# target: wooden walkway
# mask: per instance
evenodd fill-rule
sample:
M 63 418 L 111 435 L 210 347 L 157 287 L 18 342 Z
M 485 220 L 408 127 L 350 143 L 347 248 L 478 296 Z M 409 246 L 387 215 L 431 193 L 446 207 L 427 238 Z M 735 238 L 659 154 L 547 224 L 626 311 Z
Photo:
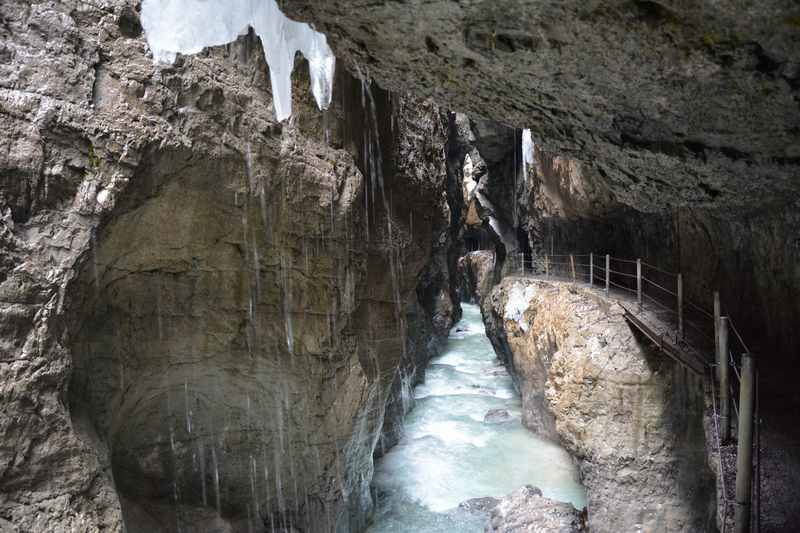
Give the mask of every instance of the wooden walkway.
M 696 346 L 692 343 L 693 339 L 691 335 L 683 340 L 679 338 L 674 322 L 664 318 L 664 311 L 653 304 L 645 303 L 639 305 L 636 299 L 622 290 L 611 287 L 607 293 L 603 287 L 575 280 L 570 277 L 551 275 L 544 275 L 529 273 L 521 274 L 517 273 L 511 276 L 521 278 L 574 284 L 593 291 L 619 304 L 624 311 L 624 317 L 628 323 L 646 337 L 659 349 L 682 366 L 703 377 L 708 377 L 713 359 L 713 355 L 708 355 L 708 346 L 701 345 L 706 343 L 702 339 L 698 343 L 702 346 Z

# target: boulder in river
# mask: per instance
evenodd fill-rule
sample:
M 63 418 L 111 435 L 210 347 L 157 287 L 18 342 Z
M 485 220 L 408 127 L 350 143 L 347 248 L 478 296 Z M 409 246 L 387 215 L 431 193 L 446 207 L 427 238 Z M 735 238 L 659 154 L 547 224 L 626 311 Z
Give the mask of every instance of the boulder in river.
M 510 413 L 505 409 L 491 409 L 485 414 L 484 418 L 484 422 L 489 423 L 500 423 L 509 421 L 512 418 Z
M 491 497 L 479 497 L 477 498 L 472 498 L 459 504 L 459 508 L 471 512 L 489 512 L 501 501 L 497 498 Z
M 540 489 L 528 485 L 513 492 L 505 497 L 492 509 L 490 521 L 485 530 L 486 533 L 504 533 L 526 531 L 545 531 L 555 533 L 573 533 L 587 531 L 580 512 L 570 504 L 556 501 L 543 497 Z

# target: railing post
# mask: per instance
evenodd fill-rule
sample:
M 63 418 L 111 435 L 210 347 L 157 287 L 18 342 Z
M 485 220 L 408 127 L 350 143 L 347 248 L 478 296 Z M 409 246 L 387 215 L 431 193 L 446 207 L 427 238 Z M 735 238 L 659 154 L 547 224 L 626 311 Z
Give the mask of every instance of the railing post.
M 605 261 L 605 291 L 607 295 L 609 293 L 610 281 L 610 254 L 606 254 Z
M 678 272 L 677 279 L 677 302 L 678 324 L 678 333 L 679 339 L 684 339 L 683 307 L 683 285 L 682 274 Z
M 593 286 L 594 272 L 593 273 L 594 268 L 593 263 L 593 253 L 590 253 L 589 274 L 589 282 L 590 286 Z
M 717 360 L 719 366 L 720 376 L 720 439 L 721 443 L 725 443 L 729 441 L 730 437 L 730 393 L 729 376 L 728 349 L 728 317 L 720 317 L 719 326 L 719 333 L 718 344 L 719 348 Z
M 719 355 L 719 326 L 721 313 L 720 298 L 719 291 L 714 291 L 714 300 L 713 304 L 714 310 L 714 332 L 715 354 Z M 716 379 L 719 381 L 721 379 L 720 374 L 719 357 L 717 357 Z
M 738 438 L 737 447 L 736 500 L 735 517 L 735 533 L 749 533 L 750 527 L 751 494 L 752 474 L 752 433 L 753 411 L 753 393 L 754 377 L 753 360 L 750 354 L 744 353 L 742 359 L 739 406 Z
M 570 254 L 570 266 L 571 264 L 572 278 L 574 282 L 576 279 L 576 273 L 575 269 L 574 258 L 572 254 Z
M 642 307 L 642 276 L 641 259 L 637 259 L 636 266 L 637 295 L 637 301 L 640 308 Z
M 545 269 L 546 277 L 550 278 L 549 277 L 549 256 L 547 255 L 545 255 Z

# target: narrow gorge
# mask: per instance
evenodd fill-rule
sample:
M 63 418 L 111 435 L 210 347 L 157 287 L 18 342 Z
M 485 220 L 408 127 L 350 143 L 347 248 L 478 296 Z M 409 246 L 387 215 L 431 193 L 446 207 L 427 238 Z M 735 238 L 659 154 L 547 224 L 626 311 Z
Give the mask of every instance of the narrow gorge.
M 248 533 L 521 532 L 789 532 L 800 525 L 799 395 L 792 379 L 800 358 L 800 9 L 794 1 L 543 0 L 366 2 L 290 0 L 2 0 L 0 9 L 0 527 L 5 532 Z

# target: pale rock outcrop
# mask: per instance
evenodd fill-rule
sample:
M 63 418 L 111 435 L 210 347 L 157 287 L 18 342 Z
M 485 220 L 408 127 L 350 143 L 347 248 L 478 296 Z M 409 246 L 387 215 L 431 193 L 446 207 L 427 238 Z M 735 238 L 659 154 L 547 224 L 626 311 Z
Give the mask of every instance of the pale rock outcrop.
M 586 530 L 583 515 L 569 503 L 560 502 L 543 497 L 541 492 L 537 487 L 525 486 L 504 497 L 492 508 L 489 523 L 485 529 L 485 533 L 578 533 Z
M 492 292 L 486 317 L 488 335 L 522 391 L 524 424 L 535 432 L 558 440 L 577 458 L 588 501 L 588 525 L 593 532 L 641 531 L 713 531 L 714 500 L 713 481 L 706 464 L 702 417 L 704 405 L 703 379 L 694 376 L 636 336 L 624 320 L 621 306 L 597 293 L 565 283 L 506 277 Z

